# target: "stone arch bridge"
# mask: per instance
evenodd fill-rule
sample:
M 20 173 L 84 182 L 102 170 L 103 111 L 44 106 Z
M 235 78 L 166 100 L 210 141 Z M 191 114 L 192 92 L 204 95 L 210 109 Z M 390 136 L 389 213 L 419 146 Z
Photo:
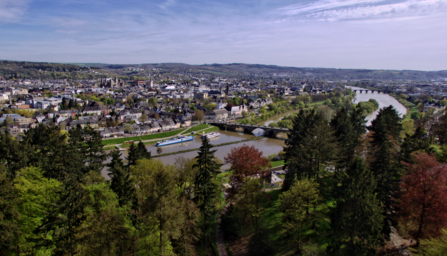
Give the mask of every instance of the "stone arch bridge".
M 366 94 L 370 91 L 373 95 L 375 91 L 373 90 L 369 90 L 365 89 L 364 90 L 360 89 L 359 90 L 355 89 L 356 90 L 353 90 L 356 94 L 358 90 L 359 91 L 361 95 L 364 91 L 365 93 Z M 382 91 L 380 91 L 376 91 L 379 95 L 381 92 Z
M 235 123 L 214 122 L 207 123 L 209 124 L 218 127 L 223 130 L 234 131 L 238 128 L 242 128 L 244 131 L 244 133 L 252 134 L 252 132 L 256 129 L 261 129 L 263 130 L 265 135 L 269 137 L 275 137 L 281 132 L 285 133 L 289 132 L 289 129 L 287 128 L 272 127 L 257 125 L 247 125 Z

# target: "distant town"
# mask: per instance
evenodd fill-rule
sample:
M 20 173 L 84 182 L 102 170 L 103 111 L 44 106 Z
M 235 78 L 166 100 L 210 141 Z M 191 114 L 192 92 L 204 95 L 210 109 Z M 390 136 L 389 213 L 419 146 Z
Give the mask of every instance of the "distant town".
M 447 102 L 447 78 L 441 77 L 426 80 L 392 79 L 322 79 L 321 72 L 299 71 L 301 75 L 305 74 L 306 80 L 289 70 L 282 72 L 261 71 L 256 73 L 239 73 L 224 72 L 220 77 L 218 72 L 210 70 L 193 71 L 184 68 L 178 69 L 158 67 L 140 68 L 135 67 L 77 68 L 70 66 L 70 70 L 66 68 L 48 71 L 38 70 L 34 78 L 21 78 L 22 74 L 0 76 L 0 96 L 2 113 L 0 122 L 14 137 L 40 124 L 56 124 L 67 130 L 78 125 L 89 125 L 99 130 L 103 138 L 130 135 L 139 135 L 171 130 L 177 128 L 191 126 L 192 122 L 201 122 L 205 120 L 223 120 L 241 118 L 252 112 L 257 115 L 260 108 L 272 104 L 272 97 L 283 97 L 293 104 L 296 96 L 325 94 L 347 85 L 361 87 L 370 90 L 378 90 L 415 104 L 421 112 L 435 111 Z M 51 73 L 55 76 L 66 76 L 66 72 L 94 76 L 90 78 L 74 78 L 52 79 L 41 73 Z M 106 76 L 112 72 L 115 76 Z

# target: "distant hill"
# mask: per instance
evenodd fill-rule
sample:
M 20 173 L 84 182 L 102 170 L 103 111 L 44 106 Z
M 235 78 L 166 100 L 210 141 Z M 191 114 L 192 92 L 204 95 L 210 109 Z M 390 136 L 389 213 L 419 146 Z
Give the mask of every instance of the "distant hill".
M 295 67 L 287 67 L 271 65 L 251 64 L 236 63 L 228 64 L 192 65 L 177 63 L 159 63 L 155 64 L 123 65 L 112 65 L 96 66 L 104 69 L 117 70 L 131 67 L 135 68 L 154 69 L 162 70 L 166 72 L 179 73 L 199 72 L 235 76 L 241 75 L 246 76 L 254 75 L 262 77 L 265 76 L 269 77 L 274 76 L 287 76 L 305 79 L 351 79 L 394 80 L 429 80 L 443 78 L 447 78 L 447 70 L 443 71 L 428 71 L 398 70 L 379 70 L 357 69 L 343 69 L 321 68 Z
M 85 66 L 83 67 L 78 65 L 57 63 L 36 62 L 14 61 L 0 61 L 0 77 L 7 79 L 89 79 L 103 77 L 107 75 L 93 73 L 96 72 L 101 72 L 100 68 L 95 66 Z M 118 75 L 113 73 L 110 75 Z
M 124 64 L 82 63 L 58 63 L 30 62 L 0 61 L 0 75 L 7 79 L 16 78 L 39 78 L 43 79 L 52 78 L 66 78 L 71 79 L 88 78 L 92 78 L 108 76 L 125 76 L 130 74 L 124 69 L 135 68 L 144 69 L 146 74 L 154 71 L 167 74 L 180 74 L 196 76 L 204 75 L 217 77 L 252 78 L 292 77 L 296 79 L 309 80 L 390 80 L 398 81 L 401 80 L 413 80 L 426 81 L 447 78 L 447 70 L 441 71 L 388 70 L 350 69 L 321 68 L 299 67 L 290 67 L 271 65 L 235 63 L 227 64 L 218 64 L 192 65 L 180 63 Z M 103 75 L 81 72 L 89 70 L 90 68 L 103 74 Z M 138 76 L 144 76 L 144 74 L 138 74 Z

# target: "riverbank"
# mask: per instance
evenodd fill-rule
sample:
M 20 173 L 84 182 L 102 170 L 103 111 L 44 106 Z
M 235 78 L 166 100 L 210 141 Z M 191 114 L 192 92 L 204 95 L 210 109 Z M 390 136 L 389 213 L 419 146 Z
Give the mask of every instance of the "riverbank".
M 394 98 L 398 101 L 403 105 L 404 105 L 407 110 L 406 114 L 403 116 L 403 120 L 406 120 L 411 119 L 411 114 L 414 112 L 419 112 L 417 108 L 416 109 L 416 105 L 404 99 L 397 97 L 399 96 L 391 92 L 390 96 Z
M 255 137 L 245 140 L 230 142 L 213 145 L 213 147 L 219 147 L 224 146 L 241 143 L 253 141 L 259 140 L 263 138 L 264 137 Z M 179 154 L 200 150 L 200 148 L 194 148 L 196 149 L 191 149 L 179 151 L 157 155 L 151 156 L 155 158 L 159 157 L 162 157 Z M 217 128 L 218 130 L 218 127 L 214 127 L 212 128 Z
M 181 128 L 179 129 L 178 129 L 166 132 L 152 134 L 139 136 L 124 137 L 120 138 L 110 139 L 104 139 L 102 140 L 102 144 L 106 146 L 108 145 L 112 145 L 121 144 L 127 141 L 132 141 L 136 142 L 148 140 L 159 139 L 165 138 L 177 135 L 185 131 L 187 129 L 185 128 Z
M 156 139 L 143 140 L 139 140 L 145 145 L 152 145 L 157 143 L 157 142 L 165 140 L 176 136 L 189 134 L 187 132 L 191 133 L 193 131 L 197 133 L 192 136 L 197 135 L 201 135 L 198 133 L 206 133 L 214 131 L 219 130 L 219 128 L 211 125 L 204 124 L 200 124 L 190 128 L 185 132 L 184 131 L 186 129 L 182 129 L 183 131 L 178 131 L 178 130 L 171 136 L 155 138 Z M 116 145 L 122 148 L 126 148 L 130 147 L 131 144 L 124 144 L 120 145 Z M 140 136 L 143 138 L 146 136 Z M 164 133 L 167 134 L 169 133 Z M 153 134 L 156 135 L 158 134 Z

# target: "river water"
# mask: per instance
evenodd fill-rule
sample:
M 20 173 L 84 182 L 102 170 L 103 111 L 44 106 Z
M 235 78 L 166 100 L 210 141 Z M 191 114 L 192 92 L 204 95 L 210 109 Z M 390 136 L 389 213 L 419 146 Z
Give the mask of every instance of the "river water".
M 367 125 L 370 125 L 372 120 L 375 118 L 381 108 L 387 107 L 391 105 L 395 108 L 400 115 L 401 117 L 406 114 L 407 110 L 404 105 L 403 105 L 398 101 L 390 95 L 381 93 L 379 95 L 377 92 L 371 93 L 371 91 L 370 90 L 367 94 L 363 91 L 363 94 L 358 91 L 357 92 L 355 100 L 354 98 L 354 103 L 362 102 L 363 101 L 367 101 L 372 98 L 376 100 L 379 104 L 379 110 L 376 111 L 366 117 L 367 123 Z M 345 87 L 350 88 L 353 90 L 366 90 L 364 88 L 360 88 L 356 87 L 347 86 Z
M 261 139 L 217 147 L 213 148 L 218 151 L 214 155 L 224 162 L 224 158 L 230 153 L 233 148 L 238 147 L 244 144 L 254 147 L 262 151 L 264 156 L 268 156 L 272 154 L 275 154 L 281 151 L 285 145 L 284 143 L 284 139 L 276 139 L 264 137 Z M 219 137 L 210 139 L 210 143 L 214 145 L 230 142 L 236 142 L 246 140 L 254 137 L 255 136 L 262 136 L 262 131 L 258 130 L 254 130 L 255 134 L 246 134 L 239 132 L 220 130 L 219 133 L 221 134 Z M 194 136 L 194 140 L 184 143 L 175 144 L 161 147 L 162 153 L 168 153 L 192 149 L 198 149 L 201 145 L 201 140 L 200 136 Z M 176 158 L 181 156 L 185 158 L 193 158 L 197 156 L 197 150 L 189 152 L 161 157 L 155 158 L 161 160 L 165 164 L 174 164 Z M 145 146 L 151 152 L 152 156 L 157 156 L 157 147 L 154 144 Z M 121 153 L 123 157 L 127 157 L 127 150 Z M 228 169 L 229 165 L 223 165 L 222 170 Z
M 280 133 L 278 138 L 270 138 L 264 137 L 259 140 L 244 142 L 246 145 L 253 146 L 257 149 L 263 152 L 263 156 L 267 156 L 279 153 L 285 145 L 284 139 L 288 135 Z M 354 102 L 367 101 L 371 98 L 377 100 L 380 108 L 393 105 L 401 115 L 406 114 L 406 108 L 395 99 L 387 94 L 368 93 L 368 94 L 358 92 Z M 259 129 L 253 131 L 255 134 L 245 134 L 241 132 L 237 132 L 220 130 L 220 137 L 211 139 L 211 144 L 215 145 L 224 143 L 241 141 L 253 138 L 253 136 L 262 136 L 263 131 Z M 200 136 L 194 136 L 194 140 L 189 142 L 165 146 L 162 147 L 162 153 L 168 153 L 192 149 L 198 149 L 201 145 L 201 140 Z M 157 158 L 165 164 L 174 164 L 176 158 L 181 156 L 187 158 L 193 158 L 197 156 L 197 151 L 189 152 L 173 155 Z M 218 151 L 214 155 L 223 161 L 224 159 L 233 148 L 241 146 L 243 143 L 238 143 L 214 148 Z M 277 115 L 266 121 L 262 125 L 267 125 L 271 122 L 277 122 L 284 116 L 297 111 L 291 111 L 281 115 Z M 153 144 L 146 147 L 151 152 L 153 156 L 157 156 L 157 147 Z M 367 116 L 368 124 L 374 119 L 378 111 L 377 111 Z M 121 154 L 123 158 L 127 156 L 127 150 Z M 223 165 L 222 170 L 228 169 L 229 165 Z M 103 175 L 108 178 L 106 170 L 103 170 Z M 360 88 L 356 88 L 352 87 L 352 89 L 362 89 Z

